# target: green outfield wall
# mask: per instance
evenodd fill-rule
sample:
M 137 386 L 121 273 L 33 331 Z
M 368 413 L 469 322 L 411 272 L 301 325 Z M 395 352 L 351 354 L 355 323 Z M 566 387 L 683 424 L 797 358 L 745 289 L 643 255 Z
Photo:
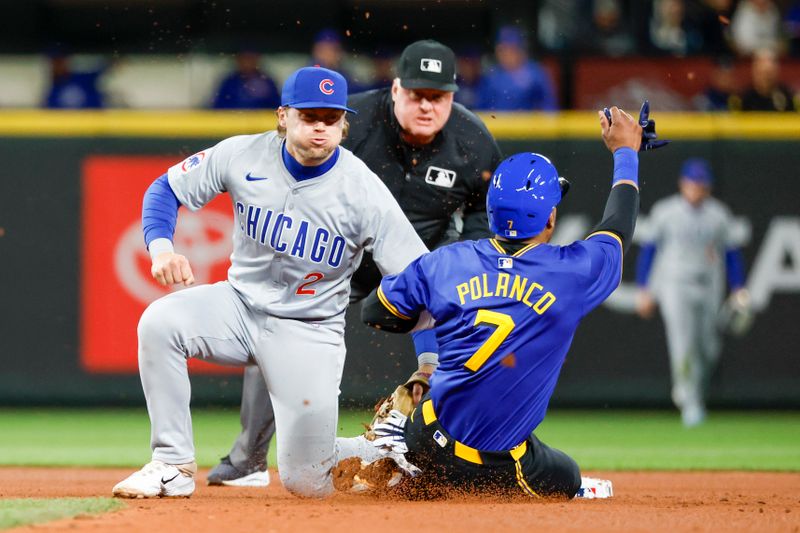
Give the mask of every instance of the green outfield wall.
M 151 112 L 113 111 L 91 113 L 20 111 L 2 111 L 0 119 L 0 265 L 0 405 L 41 404 L 144 404 L 135 364 L 135 316 L 157 293 L 147 282 L 147 266 L 136 218 L 145 185 L 171 165 L 229 135 L 262 131 L 275 126 L 273 113 Z M 654 201 L 674 192 L 681 161 L 690 156 L 708 157 L 716 174 L 716 193 L 737 215 L 736 231 L 746 259 L 747 279 L 758 313 L 751 333 L 741 338 L 726 338 L 721 364 L 712 381 L 711 405 L 723 407 L 800 407 L 800 119 L 800 115 L 656 115 L 661 136 L 675 141 L 668 148 L 641 156 L 642 214 L 636 238 L 646 236 L 648 214 Z M 576 335 L 553 400 L 558 405 L 593 406 L 664 406 L 669 404 L 669 375 L 664 331 L 660 318 L 646 323 L 632 314 L 633 276 L 638 245 L 625 258 L 622 286 L 605 305 L 586 318 Z M 610 182 L 611 159 L 600 140 L 598 118 L 592 113 L 571 112 L 558 114 L 482 115 L 506 154 L 531 150 L 547 154 L 574 186 L 560 209 L 556 240 L 566 242 L 583 237 L 600 217 Z M 369 404 L 416 367 L 411 344 L 407 337 L 389 335 L 361 327 L 357 307 L 348 311 L 348 357 L 341 391 L 344 403 Z M 188 254 L 197 253 L 207 282 L 225 278 L 224 199 L 213 216 L 180 215 L 194 225 L 183 230 Z M 193 377 L 194 405 L 238 403 L 241 380 L 238 374 L 211 374 L 208 367 L 198 367 Z

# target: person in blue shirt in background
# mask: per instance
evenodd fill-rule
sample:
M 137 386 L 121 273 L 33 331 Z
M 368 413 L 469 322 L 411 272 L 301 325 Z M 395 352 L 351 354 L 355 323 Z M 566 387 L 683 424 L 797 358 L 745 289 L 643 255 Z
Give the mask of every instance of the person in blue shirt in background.
M 526 41 L 521 31 L 513 26 L 505 26 L 499 29 L 495 47 L 496 65 L 488 69 L 484 76 L 480 89 L 480 96 L 477 108 L 483 110 L 512 111 L 532 111 L 537 110 L 548 111 L 557 110 L 557 105 L 551 81 L 546 71 L 536 62 L 528 58 Z
M 370 84 L 370 80 L 358 79 L 347 69 L 345 64 L 346 54 L 343 44 L 341 32 L 333 28 L 324 28 L 317 32 L 314 38 L 311 50 L 311 65 L 324 67 L 338 72 L 346 79 L 351 94 L 364 91 L 368 89 Z
M 44 107 L 52 109 L 99 109 L 104 107 L 104 97 L 98 86 L 99 79 L 106 69 L 102 68 L 97 70 L 81 72 L 73 71 L 70 64 L 70 56 L 62 50 L 50 51 L 51 85 L 44 102 Z
M 236 70 L 222 80 L 215 94 L 212 106 L 215 109 L 273 109 L 280 106 L 280 95 L 275 82 L 259 68 L 260 55 L 252 49 L 241 49 L 236 56 Z
M 480 95 L 480 88 L 482 80 L 482 55 L 480 47 L 472 45 L 461 47 L 457 52 L 457 78 L 456 82 L 459 88 L 454 98 L 456 102 L 460 103 L 469 109 L 474 110 L 479 107 Z
M 419 369 L 431 374 L 429 391 L 414 390 L 414 400 L 422 396 L 410 417 L 394 409 L 386 420 L 373 426 L 375 446 L 403 456 L 422 471 L 398 487 L 412 497 L 429 497 L 458 491 L 573 498 L 583 482 L 576 462 L 564 452 L 548 447 L 532 433 L 542 422 L 575 331 L 582 318 L 609 296 L 620 283 L 623 253 L 631 243 L 639 206 L 638 149 L 651 146 L 655 133 L 643 140 L 642 123 L 649 124 L 644 106 L 639 122 L 614 106 L 607 116 L 600 112 L 603 139 L 614 160 L 613 178 L 603 218 L 588 237 L 565 247 L 549 244 L 556 222 L 556 209 L 568 185 L 548 159 L 537 153 L 519 153 L 504 160 L 493 173 L 487 196 L 487 213 L 494 238 L 455 243 L 421 256 L 399 274 L 384 277 L 376 292 L 369 296 L 362 309 L 362 319 L 369 325 L 397 333 L 433 327 L 439 344 L 439 366 Z

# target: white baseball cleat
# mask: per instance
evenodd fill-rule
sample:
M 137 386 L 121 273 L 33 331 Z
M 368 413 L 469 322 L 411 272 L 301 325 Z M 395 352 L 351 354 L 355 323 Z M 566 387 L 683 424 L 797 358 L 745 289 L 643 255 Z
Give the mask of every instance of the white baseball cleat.
M 113 487 L 112 493 L 114 497 L 127 498 L 187 497 L 191 496 L 195 489 L 194 475 L 197 469 L 196 462 L 178 465 L 172 465 L 154 460 Z

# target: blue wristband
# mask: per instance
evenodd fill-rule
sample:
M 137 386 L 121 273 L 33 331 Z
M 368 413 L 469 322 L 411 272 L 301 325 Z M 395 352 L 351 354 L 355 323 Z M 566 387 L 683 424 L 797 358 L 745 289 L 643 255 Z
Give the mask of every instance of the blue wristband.
M 618 148 L 613 154 L 614 162 L 614 171 L 613 175 L 612 186 L 616 185 L 620 180 L 629 180 L 634 182 L 638 186 L 638 164 L 639 166 L 638 154 L 631 148 L 627 147 Z

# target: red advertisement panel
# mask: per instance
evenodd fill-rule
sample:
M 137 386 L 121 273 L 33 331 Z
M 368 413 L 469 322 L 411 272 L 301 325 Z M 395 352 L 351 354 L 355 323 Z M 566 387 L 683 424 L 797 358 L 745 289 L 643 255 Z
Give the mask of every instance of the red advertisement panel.
M 80 313 L 81 345 L 80 354 L 82 367 L 89 373 L 138 373 L 136 328 L 141 314 L 149 303 L 173 290 L 182 290 L 182 286 L 166 288 L 156 283 L 150 275 L 150 259 L 144 244 L 141 226 L 141 208 L 143 194 L 152 181 L 177 161 L 171 158 L 159 157 L 87 157 L 82 168 L 82 225 L 81 308 Z M 226 279 L 231 249 L 232 211 L 228 195 L 222 195 L 198 212 L 180 209 L 174 242 L 177 251 L 189 259 L 197 283 L 211 283 Z M 241 370 L 192 360 L 189 365 L 195 373 L 232 373 Z

